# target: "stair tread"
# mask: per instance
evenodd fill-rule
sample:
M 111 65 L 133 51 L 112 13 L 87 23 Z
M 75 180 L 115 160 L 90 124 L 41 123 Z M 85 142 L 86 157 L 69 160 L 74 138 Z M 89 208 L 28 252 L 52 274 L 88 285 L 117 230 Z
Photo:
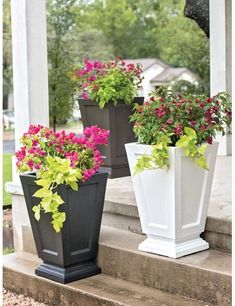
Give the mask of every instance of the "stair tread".
M 119 279 L 103 274 L 98 275 L 85 279 L 77 281 L 64 285 L 36 276 L 34 272 L 35 269 L 42 261 L 36 256 L 29 253 L 21 252 L 23 253 L 14 253 L 3 257 L 3 261 L 4 275 L 13 271 L 19 276 L 12 279 L 12 285 L 19 289 L 17 286 L 21 285 L 22 290 L 27 286 L 27 281 L 30 282 L 30 287 L 25 289 L 28 294 L 32 293 L 34 298 L 40 297 L 43 301 L 43 293 L 50 304 L 58 302 L 63 296 L 63 305 L 77 305 L 81 306 L 98 305 L 107 305 L 154 306 L 196 306 L 205 305 L 205 302 L 193 300 L 176 295 L 173 295 L 158 289 L 154 289 Z M 24 280 L 20 284 L 21 277 L 18 275 L 24 275 Z M 80 299 L 84 300 L 85 297 L 86 304 L 81 304 Z M 76 293 L 76 301 L 72 300 Z M 102 304 L 98 304 L 97 300 L 101 300 Z M 34 287 L 39 285 L 38 290 Z M 18 280 L 18 285 L 14 282 Z M 46 287 L 48 292 L 42 293 L 42 292 L 46 291 Z
M 199 269 L 213 272 L 225 275 L 231 276 L 231 253 L 217 250 L 211 249 L 193 254 L 176 259 L 153 254 L 144 252 L 138 251 L 138 245 L 146 238 L 145 236 L 126 231 L 121 230 L 106 226 L 102 226 L 100 237 L 99 244 L 113 248 L 120 249 L 143 256 L 155 259 L 161 261 L 169 261 L 179 265 L 184 265 L 193 267 Z

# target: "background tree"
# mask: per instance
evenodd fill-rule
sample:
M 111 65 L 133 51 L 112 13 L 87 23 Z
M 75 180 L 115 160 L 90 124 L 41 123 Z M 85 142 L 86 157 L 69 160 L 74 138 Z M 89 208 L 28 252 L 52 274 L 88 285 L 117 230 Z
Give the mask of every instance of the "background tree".
M 47 24 L 48 48 L 49 88 L 49 100 L 50 120 L 53 125 L 54 131 L 56 128 L 56 123 L 65 123 L 67 119 L 71 116 L 74 104 L 73 93 L 73 82 L 68 77 L 68 73 L 72 68 L 74 64 L 74 60 L 73 56 L 75 41 L 75 19 L 74 8 L 77 0 L 49 0 L 47 3 L 47 9 L 48 13 Z
M 173 65 L 173 66 L 186 67 L 193 71 L 198 77 L 199 86 L 199 91 L 209 95 L 210 91 L 210 62 L 209 43 L 208 39 L 203 32 L 194 21 L 188 19 L 183 16 L 184 1 L 180 0 L 175 7 L 176 9 L 174 14 L 166 15 L 165 22 L 161 29 L 159 29 L 161 37 L 161 43 L 160 58 Z
M 3 109 L 6 109 L 8 106 L 8 99 L 9 95 L 12 91 L 12 59 L 11 38 L 11 27 L 10 6 L 10 0 L 4 0 L 3 3 Z

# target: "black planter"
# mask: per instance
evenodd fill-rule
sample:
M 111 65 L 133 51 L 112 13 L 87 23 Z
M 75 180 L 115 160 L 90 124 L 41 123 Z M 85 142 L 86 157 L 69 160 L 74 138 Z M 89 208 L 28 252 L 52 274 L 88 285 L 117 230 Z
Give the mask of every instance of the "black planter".
M 130 172 L 124 144 L 137 141 L 133 132 L 133 123 L 129 123 L 129 118 L 132 113 L 133 106 L 120 103 L 115 106 L 111 103 L 109 103 L 102 109 L 99 108 L 98 104 L 89 100 L 78 99 L 83 124 L 84 128 L 92 125 L 96 125 L 99 127 L 107 129 L 110 131 L 109 141 L 107 146 L 103 146 L 99 149 L 104 157 L 104 163 L 101 169 L 109 174 L 109 178 L 116 178 L 130 175 Z M 134 99 L 134 103 L 142 104 L 145 98 L 141 97 L 138 97 Z
M 51 223 L 51 213 L 42 213 L 39 222 L 35 219 L 32 207 L 38 204 L 40 199 L 32 196 L 40 187 L 35 184 L 36 176 L 31 174 L 20 175 L 30 221 L 38 254 L 38 255 L 44 262 L 36 268 L 35 273 L 40 276 L 62 283 L 66 283 L 101 273 L 101 269 L 97 266 L 96 261 L 99 237 L 102 215 L 107 179 L 107 173 L 96 173 L 89 181 L 80 184 L 78 191 L 72 190 L 69 186 L 63 185 L 58 186 L 57 191 L 65 202 L 60 209 L 66 213 L 66 220 L 60 233 L 56 233 Z

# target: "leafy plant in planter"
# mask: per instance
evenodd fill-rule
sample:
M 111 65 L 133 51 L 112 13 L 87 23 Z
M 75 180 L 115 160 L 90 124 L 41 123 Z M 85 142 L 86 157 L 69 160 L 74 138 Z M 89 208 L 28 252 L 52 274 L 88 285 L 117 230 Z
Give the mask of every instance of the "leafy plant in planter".
M 108 103 L 112 103 L 116 105 L 121 102 L 129 105 L 133 103 L 133 98 L 137 95 L 137 91 L 141 84 L 142 80 L 141 74 L 142 70 L 139 64 L 136 65 L 132 64 L 126 64 L 124 60 L 117 59 L 113 61 L 105 62 L 85 60 L 84 65 L 76 68 L 71 74 L 71 78 L 75 81 L 77 94 L 81 98 L 87 100 L 89 99 L 98 103 L 99 107 L 102 108 Z
M 124 144 L 127 142 L 135 141 L 135 137 L 132 129 L 134 125 L 129 122 L 129 117 L 132 113 L 134 102 L 141 104 L 143 101 L 143 97 L 136 97 L 138 89 L 142 80 L 141 73 L 142 71 L 140 65 L 128 64 L 118 58 L 117 60 L 106 62 L 85 60 L 84 65 L 76 68 L 71 72 L 70 76 L 74 81 L 84 127 L 95 124 L 110 131 L 110 140 L 107 147 L 101 149 L 102 154 L 105 158 L 104 162 L 103 169 L 108 172 L 111 178 L 130 175 Z
M 130 117 L 134 125 L 134 130 L 139 142 L 126 144 L 126 148 L 138 207 L 143 231 L 149 237 L 138 246 L 140 250 L 173 257 L 178 257 L 209 248 L 209 244 L 199 237 L 200 233 L 204 231 L 214 169 L 218 144 L 212 141 L 217 132 L 225 133 L 225 126 L 231 126 L 231 104 L 230 95 L 221 92 L 210 99 L 203 95 L 196 96 L 190 95 L 186 97 L 180 96 L 168 91 L 164 96 L 153 95 L 141 106 L 136 105 L 134 114 Z
M 74 133 L 56 132 L 40 125 L 31 125 L 21 139 L 22 147 L 16 154 L 17 160 L 17 167 L 20 173 L 26 173 L 20 175 L 30 220 L 39 257 L 43 259 L 44 263 L 36 269 L 36 274 L 64 283 L 77 279 L 100 273 L 100 269 L 94 262 L 97 253 L 99 233 L 103 208 L 107 174 L 98 171 L 102 163 L 102 156 L 97 146 L 107 144 L 109 132 L 96 126 L 87 127 L 84 131 L 84 135 L 78 136 Z
M 214 138 L 218 132 L 225 134 L 225 127 L 231 125 L 231 101 L 228 93 L 220 93 L 209 99 L 204 95 L 195 96 L 189 95 L 185 97 L 177 95 L 172 92 L 168 91 L 165 96 L 156 96 L 152 95 L 149 100 L 143 106 L 135 105 L 135 113 L 130 117 L 134 124 L 134 132 L 138 138 L 138 142 L 142 144 L 147 144 L 152 146 L 152 156 L 144 156 L 138 159 L 135 169 L 137 174 L 147 168 L 155 167 L 164 168 L 169 168 L 168 149 L 169 146 L 175 146 L 184 150 L 184 155 L 190 157 L 200 168 L 208 169 L 204 154 L 208 144 L 212 144 Z

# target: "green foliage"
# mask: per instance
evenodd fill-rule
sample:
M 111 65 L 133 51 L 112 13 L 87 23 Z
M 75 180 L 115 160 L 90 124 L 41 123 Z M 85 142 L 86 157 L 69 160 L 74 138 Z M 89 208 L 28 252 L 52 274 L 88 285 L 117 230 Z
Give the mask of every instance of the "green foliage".
M 176 143 L 176 147 L 183 148 L 185 156 L 187 156 L 191 158 L 198 166 L 204 169 L 208 170 L 206 159 L 204 155 L 207 147 L 207 144 L 202 144 L 201 146 L 197 146 L 197 135 L 195 131 L 191 128 L 187 127 L 184 128 L 185 135 L 181 136 L 180 138 Z
M 74 64 L 74 55 L 76 35 L 75 26 L 75 16 L 74 9 L 76 4 L 76 0 L 48 0 L 47 5 L 48 14 L 47 21 L 48 51 L 49 85 L 49 102 L 50 118 L 55 130 L 57 123 L 65 123 L 71 116 L 74 104 L 73 93 L 73 83 L 67 75 Z
M 64 202 L 60 195 L 58 195 L 57 190 L 58 185 L 63 184 L 69 185 L 73 190 L 78 191 L 78 185 L 77 181 L 82 178 L 82 173 L 80 169 L 76 168 L 74 169 L 70 167 L 70 160 L 58 157 L 46 156 L 46 162 L 48 165 L 47 171 L 44 171 L 44 169 L 40 169 L 37 173 L 37 177 L 36 184 L 42 187 L 36 191 L 33 196 L 41 199 L 40 203 L 33 207 L 34 214 L 35 218 L 39 221 L 41 211 L 52 214 L 52 224 L 56 232 L 58 233 L 62 227 L 66 217 L 64 212 L 60 212 L 59 209 Z
M 11 47 L 12 49 L 11 38 L 11 27 L 10 6 L 10 0 L 4 0 L 3 3 L 3 96 L 4 98 L 8 97 L 8 96 L 12 90 L 12 52 Z
M 2 184 L 3 196 L 2 194 L 3 205 L 7 205 L 12 203 L 11 195 L 5 191 L 5 183 L 8 182 L 12 181 L 12 154 L 8 153 L 4 153 L 2 156 L 3 160 L 3 179 Z
M 133 99 L 137 93 L 137 87 L 133 86 L 133 82 L 129 75 L 121 73 L 119 68 L 115 68 L 103 77 L 96 80 L 96 83 L 99 89 L 96 91 L 91 92 L 90 96 L 93 101 L 99 101 L 100 108 L 102 108 L 109 102 L 113 102 L 116 106 L 119 101 L 123 101 L 127 104 L 131 104 L 133 101 Z
M 160 57 L 168 63 L 172 64 L 173 66 L 186 67 L 193 71 L 199 78 L 199 87 L 203 92 L 204 94 L 209 95 L 210 77 L 210 62 L 209 41 L 204 33 L 193 20 L 184 17 L 183 12 L 185 1 L 181 0 L 175 5 L 172 0 L 170 5 L 176 8 L 175 14 L 165 15 L 163 26 L 159 30 L 159 34 L 161 43 L 160 46 Z M 167 9 L 165 2 L 164 0 L 161 5 Z
M 104 34 L 101 30 L 97 29 L 85 29 L 81 32 L 80 28 L 77 29 L 78 32 L 76 37 L 76 41 L 74 49 L 74 58 L 76 62 L 82 64 L 85 58 L 86 59 L 96 60 L 98 59 L 102 61 L 111 60 L 113 57 L 114 52 L 113 47 Z
M 204 169 L 208 169 L 205 157 L 206 146 L 205 142 L 211 144 L 217 133 L 220 132 L 224 135 L 226 127 L 231 127 L 231 110 L 232 106 L 231 101 L 231 96 L 224 92 L 220 93 L 210 98 L 204 95 L 192 95 L 182 96 L 170 91 L 162 91 L 162 97 L 155 93 L 142 105 L 135 105 L 133 114 L 130 121 L 134 122 L 134 131 L 139 143 L 151 145 L 153 153 L 148 156 L 145 155 L 137 160 L 135 169 L 135 173 L 139 173 L 145 169 L 169 167 L 168 160 L 167 145 L 176 146 L 183 149 L 185 156 L 190 158 L 200 167 Z
M 148 155 L 144 154 L 143 156 L 139 157 L 136 163 L 134 170 L 134 175 L 141 173 L 143 170 L 148 169 L 153 169 L 158 168 L 162 169 L 164 168 L 169 169 L 170 166 L 168 154 L 168 147 L 171 142 L 170 135 L 166 135 L 162 134 L 159 138 L 159 141 L 151 146 L 152 151 L 150 155 Z

